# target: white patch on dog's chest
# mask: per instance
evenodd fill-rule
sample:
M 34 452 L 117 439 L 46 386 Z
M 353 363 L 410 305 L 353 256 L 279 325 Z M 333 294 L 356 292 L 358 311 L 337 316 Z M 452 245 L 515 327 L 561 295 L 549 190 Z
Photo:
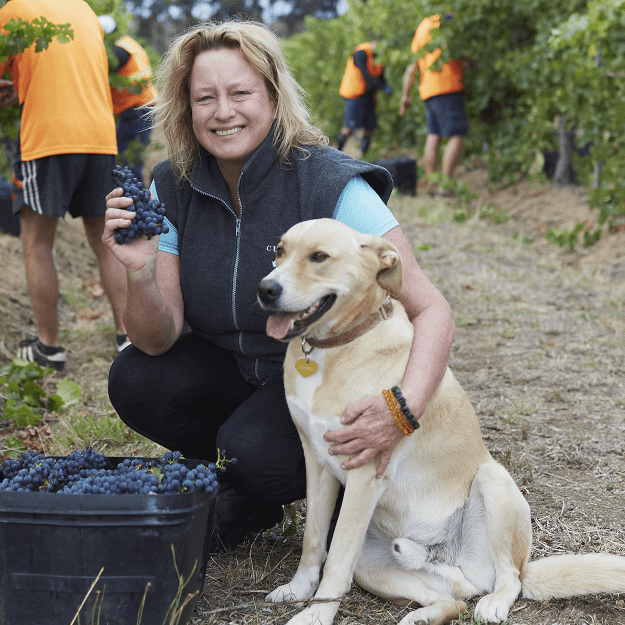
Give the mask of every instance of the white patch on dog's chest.
M 328 431 L 338 429 L 342 427 L 340 420 L 341 415 L 318 416 L 313 413 L 313 404 L 315 392 L 322 382 L 323 376 L 323 366 L 324 354 L 323 350 L 314 350 L 310 357 L 318 366 L 317 371 L 308 377 L 304 377 L 297 373 L 295 378 L 296 396 L 287 395 L 287 400 L 292 418 L 299 428 L 305 432 L 315 456 L 321 464 L 331 466 L 333 473 L 344 483 L 344 474 L 339 465 L 343 457 L 332 457 L 328 452 L 330 446 L 322 437 Z
M 310 361 L 314 362 L 317 366 L 317 370 L 312 375 L 305 377 L 298 373 L 295 374 L 296 395 L 299 401 L 312 413 L 312 409 L 315 392 L 320 385 L 323 378 L 323 374 L 324 350 L 313 350 L 309 357 Z M 304 358 L 303 353 L 301 358 Z

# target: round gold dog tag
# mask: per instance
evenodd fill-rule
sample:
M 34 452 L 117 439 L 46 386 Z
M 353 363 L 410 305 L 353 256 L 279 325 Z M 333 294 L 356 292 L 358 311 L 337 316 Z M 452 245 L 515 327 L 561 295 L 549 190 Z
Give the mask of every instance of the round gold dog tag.
M 317 371 L 317 363 L 312 360 L 303 358 L 295 362 L 295 368 L 303 377 L 307 377 L 313 374 Z

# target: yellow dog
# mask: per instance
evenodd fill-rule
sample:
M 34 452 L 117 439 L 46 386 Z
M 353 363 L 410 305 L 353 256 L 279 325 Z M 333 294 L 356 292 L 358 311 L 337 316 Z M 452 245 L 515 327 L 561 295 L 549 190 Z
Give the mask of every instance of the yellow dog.
M 529 563 L 532 535 L 529 506 L 505 468 L 493 459 L 483 444 L 477 417 L 463 389 L 448 369 L 419 422 L 421 427 L 397 445 L 382 480 L 375 478 L 376 462 L 346 472 L 339 467 L 346 456 L 331 456 L 322 435 L 341 426 L 339 419 L 348 405 L 402 383 L 412 343 L 413 327 L 397 298 L 402 289 L 402 261 L 394 246 L 381 237 L 362 234 L 332 219 L 321 219 L 298 223 L 283 236 L 277 248 L 275 269 L 258 285 L 258 300 L 262 308 L 273 313 L 267 324 L 267 334 L 289 343 L 283 368 L 287 401 L 304 447 L 307 478 L 307 513 L 302 556 L 294 579 L 267 595 L 268 600 L 336 599 L 349 591 L 353 577 L 362 587 L 384 599 L 404 604 L 413 602 L 422 606 L 406 615 L 399 625 L 436 625 L 448 622 L 467 610 L 463 600 L 483 594 L 474 611 L 474 619 L 497 624 L 507 619 L 510 607 L 521 592 L 525 598 L 542 600 L 592 593 L 625 593 L 625 558 L 607 554 L 559 555 Z M 289 621 L 289 625 L 331 625 L 339 606 L 339 600 L 311 604 Z M 345 484 L 345 494 L 331 546 L 326 555 L 326 538 L 340 483 Z M 320 569 L 326 557 L 324 573 L 320 583 Z

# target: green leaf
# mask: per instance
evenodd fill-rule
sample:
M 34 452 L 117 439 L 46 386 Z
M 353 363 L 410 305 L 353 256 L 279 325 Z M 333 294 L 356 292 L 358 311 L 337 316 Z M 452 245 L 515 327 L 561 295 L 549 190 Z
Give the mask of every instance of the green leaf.
M 65 403 L 62 397 L 57 394 L 53 394 L 48 397 L 49 402 L 47 408 L 48 412 L 59 412 L 59 411 Z
M 70 380 L 62 379 L 57 384 L 57 394 L 62 400 L 66 406 L 68 406 L 79 402 L 81 395 L 81 387 L 75 382 Z
M 15 419 L 17 423 L 20 427 L 26 427 L 41 422 L 41 416 L 33 410 L 30 406 L 23 404 L 16 410 L 15 415 Z

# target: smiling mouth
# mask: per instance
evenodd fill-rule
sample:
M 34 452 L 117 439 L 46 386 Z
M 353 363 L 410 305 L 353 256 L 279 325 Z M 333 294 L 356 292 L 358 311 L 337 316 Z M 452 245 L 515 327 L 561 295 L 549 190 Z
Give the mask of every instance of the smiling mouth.
M 303 311 L 295 312 L 279 312 L 268 318 L 266 330 L 267 335 L 278 340 L 288 341 L 301 335 L 307 327 L 322 317 L 332 306 L 338 297 L 334 294 L 330 294 L 322 298 Z
M 239 132 L 245 128 L 242 126 L 226 130 L 214 130 L 213 132 L 218 136 L 226 136 L 235 134 Z

